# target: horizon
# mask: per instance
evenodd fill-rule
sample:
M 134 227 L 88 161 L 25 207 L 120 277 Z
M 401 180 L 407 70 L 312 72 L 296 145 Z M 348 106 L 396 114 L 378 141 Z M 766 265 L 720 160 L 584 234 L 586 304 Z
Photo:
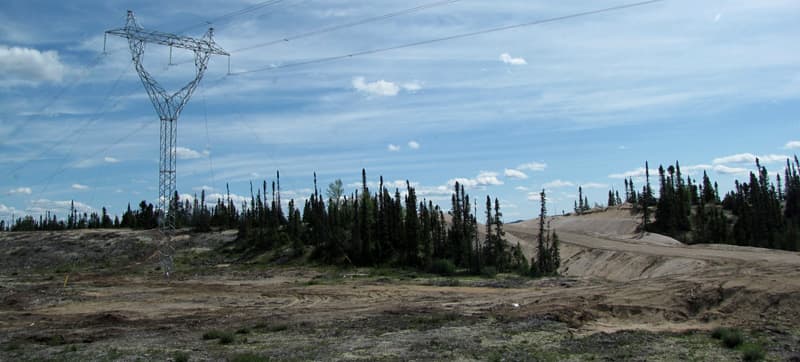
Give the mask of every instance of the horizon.
M 352 1 L 282 1 L 258 8 L 245 1 L 188 5 L 181 3 L 119 1 L 113 4 L 24 2 L 0 4 L 0 103 L 4 109 L 0 131 L 0 220 L 52 211 L 64 218 L 71 199 L 88 213 L 107 206 L 111 215 L 121 215 L 128 203 L 157 202 L 158 119 L 133 67 L 125 40 L 108 37 L 108 55 L 102 55 L 104 31 L 124 26 L 126 10 L 132 8 L 144 29 L 175 32 L 192 27 L 184 35 L 200 37 L 211 19 L 217 44 L 230 52 L 233 75 L 227 76 L 227 59 L 212 56 L 207 73 L 178 121 L 178 190 L 182 196 L 205 192 L 223 194 L 229 182 L 233 196 L 249 199 L 250 182 L 272 181 L 279 169 L 284 201 L 294 198 L 299 203 L 310 194 L 316 172 L 321 190 L 338 178 L 345 182 L 347 193 L 360 186 L 363 167 L 372 186 L 382 174 L 387 184 L 413 183 L 419 195 L 448 210 L 454 181 L 463 183 L 481 211 L 486 194 L 499 198 L 505 221 L 531 219 L 538 214 L 538 191 L 547 189 L 550 215 L 571 211 L 580 185 L 591 203 L 606 204 L 608 189 L 623 190 L 623 177 L 633 177 L 641 189 L 645 160 L 650 162 L 652 186 L 657 184 L 657 167 L 679 161 L 684 174 L 699 179 L 705 169 L 720 186 L 720 197 L 753 170 L 758 156 L 773 180 L 799 149 L 800 54 L 789 46 L 800 31 L 800 4 L 793 2 L 710 1 L 699 4 L 673 0 L 578 18 L 333 61 L 294 66 L 288 64 L 423 41 L 492 28 L 579 13 L 623 4 L 612 1 L 560 4 L 520 1 L 492 4 L 454 1 L 392 18 L 250 50 L 240 49 L 297 34 L 395 12 L 431 2 L 381 4 Z M 194 70 L 186 54 L 175 52 L 175 66 L 170 66 L 167 47 L 148 46 L 145 66 L 168 91 L 180 88 Z M 249 6 L 253 11 L 227 16 Z

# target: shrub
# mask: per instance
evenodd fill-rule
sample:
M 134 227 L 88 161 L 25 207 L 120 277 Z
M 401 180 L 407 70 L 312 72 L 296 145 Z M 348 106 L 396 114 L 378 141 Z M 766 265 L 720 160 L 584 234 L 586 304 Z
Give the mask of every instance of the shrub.
M 748 343 L 743 345 L 742 345 L 741 349 L 744 362 L 745 361 L 759 361 L 764 359 L 765 355 L 763 348 L 760 344 L 752 343 Z
M 234 342 L 235 341 L 235 337 L 234 334 L 227 332 L 220 336 L 219 341 L 220 344 L 230 344 Z
M 243 327 L 239 329 L 234 333 L 239 334 L 248 334 L 250 333 L 250 329 L 246 327 Z
M 432 263 L 431 268 L 432 273 L 444 276 L 450 276 L 454 274 L 456 269 L 455 265 L 450 260 L 442 259 L 438 259 Z
M 225 333 L 225 332 L 218 330 L 212 330 L 203 334 L 202 338 L 205 340 L 220 339 Z
M 744 339 L 740 331 L 736 329 L 731 329 L 728 333 L 722 336 L 722 341 L 725 346 L 729 348 L 735 348 L 743 343 Z
M 730 329 L 725 327 L 717 327 L 712 330 L 712 335 L 711 333 L 712 338 L 721 340 L 722 338 L 730 333 Z
M 179 351 L 173 355 L 173 360 L 176 362 L 188 362 L 189 360 L 189 355 L 187 352 Z

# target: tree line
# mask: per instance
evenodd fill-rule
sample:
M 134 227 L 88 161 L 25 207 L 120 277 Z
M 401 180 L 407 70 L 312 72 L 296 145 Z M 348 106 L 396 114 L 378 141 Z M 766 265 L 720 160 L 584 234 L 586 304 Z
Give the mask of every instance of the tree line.
M 295 257 L 308 253 L 312 259 L 331 264 L 362 266 L 388 265 L 419 268 L 426 270 L 459 268 L 474 274 L 504 272 L 514 272 L 526 275 L 553 275 L 560 265 L 557 235 L 542 221 L 535 256 L 529 260 L 518 243 L 511 245 L 505 236 L 500 200 L 486 196 L 485 232 L 480 236 L 477 215 L 477 202 L 466 193 L 464 185 L 456 182 L 451 197 L 451 209 L 446 212 L 429 200 L 419 200 L 414 186 L 408 180 L 403 191 L 396 187 L 392 193 L 380 176 L 377 190 L 371 190 L 367 181 L 366 170 L 362 170 L 361 187 L 346 195 L 341 179 L 330 183 L 324 193 L 319 188 L 315 173 L 313 192 L 300 208 L 292 198 L 287 204 L 287 211 L 282 206 L 279 172 L 271 185 L 264 181 L 255 189 L 251 183 L 249 202 L 235 203 L 228 187 L 226 197 L 219 197 L 213 205 L 207 205 L 205 190 L 191 200 L 181 200 L 176 191 L 168 206 L 178 228 L 191 228 L 198 233 L 217 229 L 239 229 L 234 248 L 237 252 L 254 255 L 267 251 L 288 248 Z M 102 217 L 94 213 L 79 215 L 73 207 L 66 223 L 50 215 L 37 221 L 31 217 L 22 218 L 9 228 L 13 231 L 82 229 L 87 228 L 113 228 L 152 229 L 158 227 L 161 214 L 152 204 L 142 200 L 136 209 L 128 205 L 121 218 L 110 219 L 103 207 Z M 546 219 L 546 195 L 542 189 L 540 220 Z
M 800 164 L 796 155 L 793 159 L 787 159 L 782 178 L 779 172 L 773 180 L 759 159 L 755 160 L 756 171 L 750 173 L 746 182 L 736 180 L 733 189 L 721 198 L 717 182 L 712 182 L 705 170 L 700 181 L 682 174 L 679 162 L 665 167 L 661 164 L 658 169 L 659 198 L 654 196 L 650 185 L 649 164 L 645 164 L 645 184 L 641 191 L 636 190 L 632 177 L 625 180 L 626 202 L 634 206 L 633 212 L 642 213 L 642 230 L 664 234 L 687 243 L 721 243 L 798 251 L 800 246 Z M 609 201 L 613 196 L 609 190 Z

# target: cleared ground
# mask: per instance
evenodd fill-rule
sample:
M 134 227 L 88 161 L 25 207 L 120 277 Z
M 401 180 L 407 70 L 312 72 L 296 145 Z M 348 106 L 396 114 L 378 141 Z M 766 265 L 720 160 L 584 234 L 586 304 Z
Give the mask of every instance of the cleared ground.
M 717 325 L 742 328 L 748 340 L 762 344 L 773 361 L 800 357 L 800 254 L 716 245 L 686 246 L 665 236 L 636 234 L 636 219 L 626 210 L 615 209 L 582 216 L 555 217 L 549 222 L 562 239 L 562 277 L 532 280 L 504 274 L 495 278 L 434 276 L 414 271 L 293 266 L 228 259 L 212 250 L 235 237 L 235 232 L 200 234 L 183 233 L 175 238 L 177 271 L 167 280 L 157 268 L 156 249 L 163 238 L 159 233 L 109 230 L 48 233 L 0 233 L 0 360 L 163 360 L 184 357 L 194 360 L 229 360 L 240 358 L 343 360 L 366 359 L 404 360 L 449 359 L 472 360 L 737 360 L 742 354 L 724 347 L 707 332 Z M 507 225 L 508 237 L 533 255 L 538 219 Z

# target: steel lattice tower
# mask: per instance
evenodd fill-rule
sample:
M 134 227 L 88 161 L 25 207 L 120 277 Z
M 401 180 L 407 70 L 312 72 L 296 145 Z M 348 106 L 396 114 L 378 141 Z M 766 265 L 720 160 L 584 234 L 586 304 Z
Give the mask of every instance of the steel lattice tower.
M 132 60 L 144 87 L 160 119 L 159 195 L 159 208 L 160 212 L 159 225 L 163 232 L 175 229 L 175 212 L 176 208 L 173 204 L 173 195 L 176 190 L 176 145 L 178 117 L 202 78 L 206 69 L 209 58 L 212 54 L 228 56 L 230 55 L 215 43 L 213 39 L 213 28 L 209 28 L 202 38 L 198 39 L 156 31 L 144 30 L 136 21 L 133 12 L 129 10 L 125 27 L 106 31 L 105 36 L 109 34 L 127 38 L 132 56 Z M 146 43 L 153 43 L 168 46 L 172 48 L 181 48 L 193 51 L 196 70 L 195 78 L 175 93 L 170 94 L 145 70 L 142 62 Z

